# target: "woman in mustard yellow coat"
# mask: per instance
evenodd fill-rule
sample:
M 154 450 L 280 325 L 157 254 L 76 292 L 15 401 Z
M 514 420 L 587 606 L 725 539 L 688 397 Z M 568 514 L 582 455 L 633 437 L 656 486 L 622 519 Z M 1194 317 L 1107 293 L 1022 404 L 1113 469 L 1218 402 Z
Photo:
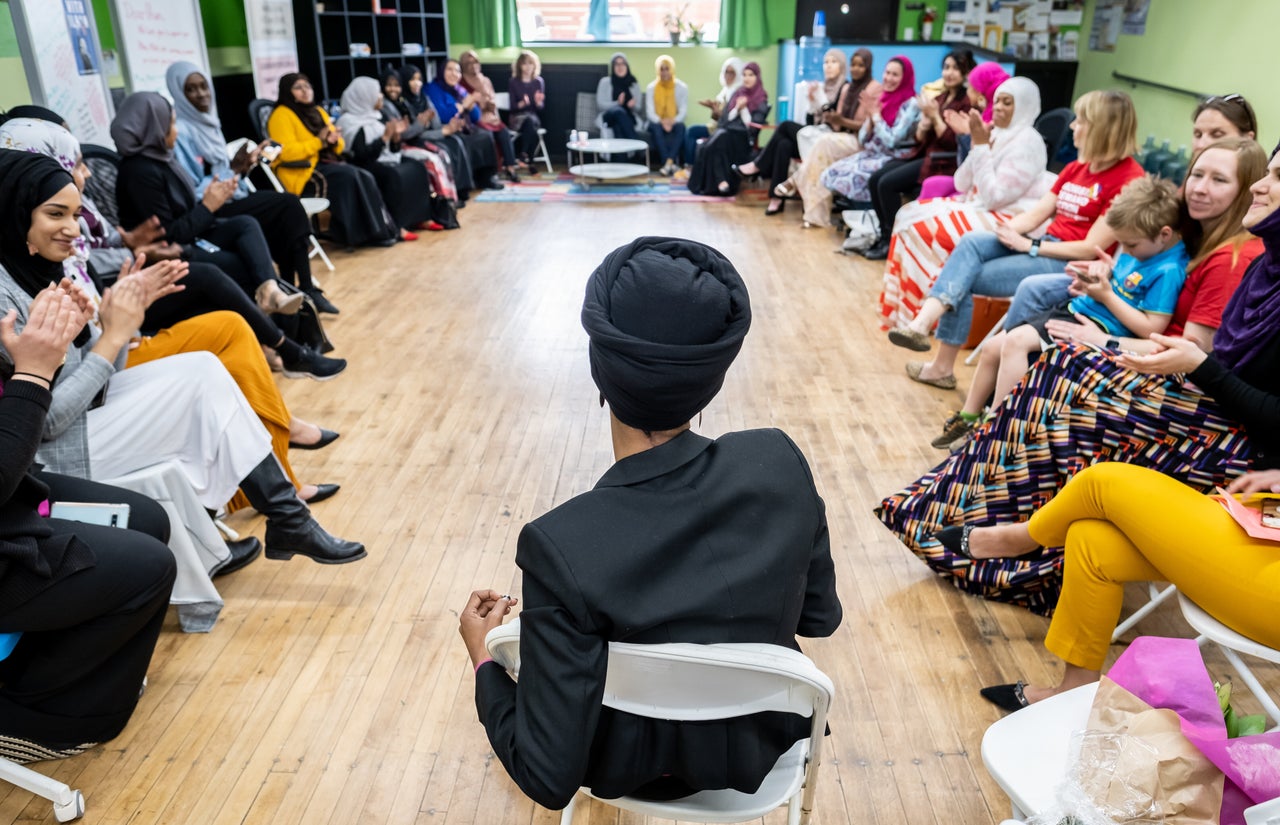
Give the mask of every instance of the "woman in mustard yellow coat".
M 305 75 L 293 73 L 281 77 L 277 104 L 268 121 L 269 138 L 282 146 L 272 168 L 287 191 L 297 195 L 327 198 L 330 202 L 329 239 L 348 247 L 367 245 L 391 245 L 401 237 L 384 204 L 373 176 L 366 170 L 340 160 L 345 144 L 340 129 L 334 125 L 323 108 L 315 104 L 313 88 Z

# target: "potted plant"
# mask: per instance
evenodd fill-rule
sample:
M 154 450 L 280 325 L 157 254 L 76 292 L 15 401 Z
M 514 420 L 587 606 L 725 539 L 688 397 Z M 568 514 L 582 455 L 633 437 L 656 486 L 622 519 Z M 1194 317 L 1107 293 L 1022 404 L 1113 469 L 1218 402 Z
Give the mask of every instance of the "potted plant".
M 701 24 L 687 23 L 685 27 L 686 38 L 693 46 L 700 46 L 703 40 L 705 28 L 705 24 Z
M 666 14 L 663 19 L 663 23 L 670 37 L 672 46 L 679 45 L 682 32 L 685 28 L 684 15 L 687 11 L 688 7 L 688 2 L 677 10 Z

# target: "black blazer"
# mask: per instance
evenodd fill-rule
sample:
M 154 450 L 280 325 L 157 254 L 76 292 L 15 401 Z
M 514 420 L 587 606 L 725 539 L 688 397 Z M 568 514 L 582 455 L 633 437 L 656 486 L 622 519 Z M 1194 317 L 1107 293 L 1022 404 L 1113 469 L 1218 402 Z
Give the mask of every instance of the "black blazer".
M 803 455 L 781 430 L 762 430 L 728 434 L 714 441 L 690 432 L 616 463 L 591 491 L 576 497 L 524 527 L 515 558 L 524 575 L 521 621 L 521 678 L 518 686 L 493 662 L 477 672 L 476 704 L 493 748 L 515 782 L 538 804 L 562 809 L 581 785 L 604 797 L 626 795 L 657 781 L 690 790 L 728 788 L 753 792 L 781 754 L 808 732 L 809 720 L 786 714 L 760 714 L 737 721 L 685 723 L 650 720 L 601 707 L 609 642 L 764 642 L 799 649 L 794 636 L 828 636 L 841 622 L 823 504 Z
M 192 187 L 178 176 L 180 172 L 164 162 L 141 156 L 131 156 L 122 161 L 119 171 L 116 193 L 117 204 L 122 225 L 127 229 L 132 229 L 153 215 L 158 217 L 165 231 L 164 240 L 184 245 L 190 244 L 214 226 L 216 218 L 195 196 Z

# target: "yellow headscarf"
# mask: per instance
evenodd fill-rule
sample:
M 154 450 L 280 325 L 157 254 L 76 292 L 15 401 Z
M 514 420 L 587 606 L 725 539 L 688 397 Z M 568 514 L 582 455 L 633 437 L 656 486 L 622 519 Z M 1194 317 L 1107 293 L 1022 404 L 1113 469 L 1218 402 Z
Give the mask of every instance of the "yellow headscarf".
M 654 111 L 660 119 L 675 118 L 678 113 L 678 108 L 675 95 L 675 66 L 673 58 L 668 55 L 659 55 L 655 61 L 655 71 L 659 74 L 655 87 L 653 99 Z M 661 67 L 665 64 L 670 68 L 671 80 L 665 82 L 661 78 Z

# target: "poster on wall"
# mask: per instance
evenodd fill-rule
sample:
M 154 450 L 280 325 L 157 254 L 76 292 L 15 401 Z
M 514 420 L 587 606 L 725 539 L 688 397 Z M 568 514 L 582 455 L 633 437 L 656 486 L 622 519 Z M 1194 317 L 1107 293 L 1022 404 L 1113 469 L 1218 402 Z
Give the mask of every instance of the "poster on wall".
M 1122 30 L 1123 35 L 1144 35 L 1147 17 L 1150 5 L 1150 0 L 1126 0 Z
M 100 70 L 100 50 L 90 1 L 84 0 L 75 12 L 68 11 L 73 4 L 64 0 L 56 3 L 49 0 L 9 0 L 8 4 L 32 101 L 57 113 L 65 119 L 74 134 L 83 142 L 111 146 L 109 127 L 114 114 L 104 74 Z M 70 19 L 72 14 L 83 16 L 83 27 Z
M 78 72 L 82 75 L 97 75 L 100 70 L 100 63 L 93 33 L 85 7 L 89 0 L 62 0 L 63 10 L 72 46 L 72 52 L 76 59 Z
M 209 67 L 199 9 L 196 0 L 110 0 L 110 9 L 126 87 L 129 92 L 156 91 L 169 98 L 164 74 L 171 64 L 178 61 L 191 61 L 209 75 Z
M 1095 51 L 1114 52 L 1118 38 L 1121 32 L 1125 9 L 1125 0 L 1097 0 L 1089 38 L 1089 49 Z
M 292 4 L 291 0 L 245 0 L 245 6 L 250 52 L 257 98 L 275 99 L 277 95 L 279 78 L 285 74 L 295 72 L 299 69 Z
M 1050 60 L 1077 60 L 1083 17 L 1084 0 L 948 0 L 943 25 L 943 40 L 967 42 L 1021 59 Z

